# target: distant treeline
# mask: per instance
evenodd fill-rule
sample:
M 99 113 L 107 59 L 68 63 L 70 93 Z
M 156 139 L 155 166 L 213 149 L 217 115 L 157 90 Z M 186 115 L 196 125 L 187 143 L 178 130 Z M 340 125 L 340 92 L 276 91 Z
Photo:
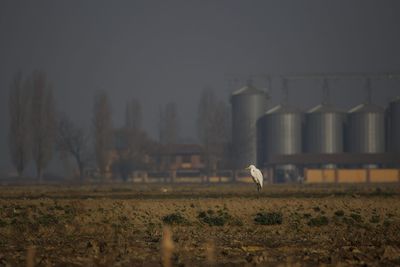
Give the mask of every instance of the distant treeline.
M 148 165 L 146 158 L 149 154 L 156 153 L 158 146 L 179 143 L 180 137 L 180 126 L 177 106 L 176 102 L 170 102 L 159 108 L 160 112 L 158 125 L 159 135 L 159 140 L 152 140 L 142 128 L 142 108 L 139 100 L 134 98 L 126 102 L 125 122 L 122 127 L 115 127 L 113 123 L 110 103 L 108 95 L 105 91 L 97 91 L 93 98 L 93 114 L 87 128 L 80 126 L 65 113 L 57 109 L 53 93 L 53 86 L 49 81 L 45 72 L 41 71 L 34 71 L 25 77 L 20 71 L 15 74 L 11 83 L 9 94 L 9 112 L 10 118 L 9 137 L 9 149 L 11 161 L 19 176 L 23 176 L 28 164 L 33 161 L 36 171 L 36 176 L 39 182 L 43 180 L 43 175 L 53 157 L 57 155 L 62 158 L 73 158 L 76 164 L 77 176 L 83 180 L 86 172 L 89 167 L 95 168 L 101 179 L 107 179 L 107 173 L 112 172 L 114 176 L 118 176 L 126 179 L 134 170 L 149 170 L 157 167 Z M 217 97 L 213 89 L 208 87 L 203 89 L 198 104 L 197 125 L 198 139 L 204 149 L 203 157 L 205 165 L 205 172 L 210 173 L 215 172 L 217 168 L 228 166 L 230 161 L 230 113 L 228 105 L 222 100 Z

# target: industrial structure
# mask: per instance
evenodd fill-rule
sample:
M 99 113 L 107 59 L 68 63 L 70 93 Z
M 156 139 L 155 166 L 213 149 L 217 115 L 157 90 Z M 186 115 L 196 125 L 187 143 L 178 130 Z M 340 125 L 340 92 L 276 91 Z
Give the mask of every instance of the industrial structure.
M 302 140 L 303 136 L 302 127 L 304 118 L 303 113 L 300 109 L 289 104 L 289 96 L 287 80 L 286 79 L 282 79 L 283 98 L 280 104 L 268 110 L 261 119 L 260 128 L 259 132 L 262 133 L 260 136 L 259 147 L 262 151 L 258 153 L 264 162 L 269 162 L 277 155 L 293 155 L 301 153 L 302 149 Z M 294 177 L 298 177 L 298 168 L 293 164 L 287 161 L 287 163 L 275 165 L 275 175 L 276 181 L 282 182 L 290 180 Z M 259 165 L 262 166 L 262 162 L 259 161 Z
M 388 139 L 388 151 L 394 153 L 400 153 L 400 97 L 397 97 L 390 102 L 386 112 L 387 116 L 387 125 L 388 135 L 387 133 Z
M 296 108 L 287 104 L 280 104 L 266 112 L 264 120 L 265 124 L 265 136 L 262 137 L 266 139 L 264 150 L 265 149 L 266 158 L 267 162 L 272 159 L 276 155 L 292 155 L 301 153 L 302 149 L 302 133 L 303 113 Z M 279 164 L 275 166 L 276 171 L 276 175 L 281 182 L 292 177 L 297 177 L 298 175 L 296 166 L 289 162 L 284 164 Z
M 280 104 L 266 111 L 266 93 L 256 89 L 250 84 L 234 92 L 231 97 L 233 126 L 232 131 L 235 163 L 235 167 L 239 169 L 256 162 L 259 167 L 263 168 L 267 179 L 271 182 L 295 182 L 301 180 L 308 182 L 400 182 L 400 97 L 391 101 L 386 109 L 373 104 L 371 100 L 371 79 L 399 79 L 400 75 L 386 74 L 308 74 L 282 77 L 284 97 Z M 361 79 L 366 81 L 366 100 L 347 112 L 341 110 L 330 103 L 328 83 L 328 79 L 351 79 Z M 321 103 L 304 113 L 301 109 L 288 103 L 288 81 L 297 79 L 318 79 L 323 81 L 323 98 Z
M 330 102 L 328 82 L 326 78 L 323 81 L 323 98 L 321 104 L 318 105 L 310 109 L 305 116 L 305 135 L 303 148 L 306 153 L 321 154 L 325 154 L 344 153 L 344 125 L 346 117 L 345 112 L 333 106 Z M 313 167 L 332 168 L 338 167 L 331 162 L 327 162 L 322 165 L 317 165 Z
M 268 96 L 266 92 L 258 89 L 253 85 L 250 78 L 245 86 L 235 91 L 231 94 L 232 114 L 232 137 L 234 161 L 233 163 L 235 168 L 241 169 L 257 161 L 257 129 L 256 125 L 258 120 L 266 110 Z
M 366 79 L 366 98 L 365 102 L 353 108 L 348 111 L 348 133 L 347 140 L 348 151 L 352 153 L 385 153 L 385 119 L 384 108 L 378 106 L 371 103 L 371 84 L 370 79 Z M 374 167 L 373 165 L 368 167 Z
M 348 139 L 347 143 L 348 151 L 354 153 L 381 153 L 385 152 L 385 125 L 384 108 L 368 103 L 363 103 L 349 110 L 348 115 Z

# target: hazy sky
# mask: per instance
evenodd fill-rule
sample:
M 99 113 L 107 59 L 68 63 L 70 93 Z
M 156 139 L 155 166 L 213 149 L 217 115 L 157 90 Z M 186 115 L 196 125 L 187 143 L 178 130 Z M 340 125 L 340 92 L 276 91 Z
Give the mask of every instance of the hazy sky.
M 99 89 L 107 90 L 111 98 L 114 123 L 117 127 L 122 124 L 126 100 L 135 96 L 143 103 L 144 127 L 152 136 L 157 136 L 158 106 L 169 101 L 177 101 L 183 137 L 195 138 L 195 122 L 199 92 L 205 85 L 213 86 L 220 96 L 228 100 L 226 73 L 268 73 L 277 74 L 295 72 L 400 72 L 400 1 L 348 1 L 297 1 L 255 1 L 148 1 L 56 1 L 30 1 L 0 0 L 0 170 L 9 166 L 7 155 L 8 111 L 7 103 L 9 87 L 13 75 L 19 68 L 27 75 L 37 68 L 46 71 L 49 79 L 53 84 L 58 108 L 89 129 L 94 92 Z M 332 84 L 332 101 L 339 106 L 346 109 L 361 102 L 364 98 L 362 82 L 357 81 L 341 81 Z M 306 110 L 320 101 L 320 87 L 317 82 L 302 82 L 291 83 L 290 101 Z M 385 105 L 387 100 L 400 93 L 400 81 L 373 82 L 375 103 Z M 279 79 L 273 81 L 271 105 L 278 103 L 280 99 Z

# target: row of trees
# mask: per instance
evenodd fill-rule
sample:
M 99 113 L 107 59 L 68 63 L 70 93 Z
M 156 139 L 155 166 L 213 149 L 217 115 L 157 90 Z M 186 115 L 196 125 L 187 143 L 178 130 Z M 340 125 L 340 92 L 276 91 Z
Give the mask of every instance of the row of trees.
M 149 154 L 153 147 L 153 143 L 141 127 L 142 115 L 140 103 L 135 99 L 127 102 L 125 116 L 125 125 L 117 129 L 113 126 L 112 119 L 111 105 L 107 93 L 103 91 L 98 91 L 94 98 L 92 125 L 93 147 L 93 153 L 90 147 L 91 141 L 90 135 L 82 129 L 73 124 L 66 116 L 60 117 L 58 130 L 59 136 L 57 143 L 58 150 L 70 155 L 74 158 L 79 169 L 79 173 L 82 180 L 84 171 L 88 164 L 94 159 L 99 173 L 101 177 L 107 178 L 107 173 L 111 171 L 125 180 L 132 171 L 146 167 L 143 155 Z
M 37 171 L 37 178 L 41 180 L 45 168 L 51 159 L 53 154 L 56 127 L 55 120 L 54 99 L 51 86 L 47 81 L 46 76 L 43 72 L 35 71 L 32 75 L 24 79 L 21 72 L 17 73 L 14 78 L 12 84 L 9 97 L 10 130 L 9 139 L 10 153 L 11 159 L 19 175 L 21 175 L 32 157 Z
M 66 115 L 56 111 L 52 86 L 48 81 L 45 73 L 41 71 L 34 71 L 32 74 L 24 78 L 21 72 L 16 73 L 11 84 L 9 96 L 9 113 L 10 117 L 9 136 L 9 147 L 11 160 L 20 177 L 21 177 L 29 162 L 33 160 L 36 170 L 37 179 L 41 182 L 44 171 L 53 157 L 55 151 L 58 151 L 62 157 L 71 156 L 75 159 L 81 177 L 83 176 L 84 170 L 87 165 L 93 157 L 90 144 L 90 136 L 87 131 L 79 127 Z M 100 170 L 103 171 L 107 160 L 107 151 L 109 150 L 112 140 L 112 134 L 111 115 L 107 96 L 103 93 L 96 96 L 94 108 L 94 118 L 95 156 Z
M 125 179 L 133 170 L 145 168 L 147 163 L 144 156 L 154 152 L 157 146 L 155 141 L 151 140 L 142 128 L 142 108 L 138 99 L 133 99 L 126 104 L 125 123 L 121 128 L 113 128 L 111 107 L 108 95 L 103 91 L 98 92 L 94 98 L 92 125 L 91 131 L 77 125 L 65 114 L 56 111 L 52 87 L 48 81 L 44 72 L 35 71 L 30 75 L 24 78 L 20 71 L 15 75 L 11 85 L 9 97 L 10 120 L 9 137 L 9 148 L 12 162 L 21 177 L 29 161 L 33 160 L 35 165 L 38 179 L 42 179 L 43 173 L 53 156 L 54 152 L 58 150 L 60 157 L 72 157 L 75 161 L 80 177 L 83 178 L 85 170 L 91 162 L 95 163 L 101 176 L 105 177 L 110 169 Z M 198 137 L 204 149 L 206 167 L 209 172 L 215 170 L 219 162 L 227 162 L 229 143 L 229 110 L 225 102 L 217 98 L 214 91 L 207 87 L 202 92 L 199 100 L 197 121 Z M 160 107 L 159 126 L 159 144 L 175 144 L 179 142 L 179 123 L 177 107 L 174 101 Z M 111 151 L 115 152 L 112 166 L 110 166 Z
M 208 172 L 210 174 L 219 168 L 218 163 L 222 163 L 223 167 L 228 167 L 230 159 L 229 147 L 230 141 L 230 115 L 229 108 L 222 99 L 218 99 L 213 89 L 207 86 L 202 92 L 199 100 L 198 109 L 197 125 L 198 137 L 204 149 L 205 164 Z

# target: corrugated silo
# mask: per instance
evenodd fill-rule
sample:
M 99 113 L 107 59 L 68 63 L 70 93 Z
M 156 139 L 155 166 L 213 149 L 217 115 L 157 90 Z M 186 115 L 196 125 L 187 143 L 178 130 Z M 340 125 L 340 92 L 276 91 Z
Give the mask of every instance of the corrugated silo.
M 302 129 L 303 113 L 297 108 L 281 104 L 267 111 L 263 119 L 265 123 L 265 133 L 266 143 L 265 141 L 266 158 L 268 163 L 275 155 L 285 155 L 298 154 L 302 152 Z M 291 164 L 283 164 L 285 165 L 276 166 L 275 170 L 276 172 L 275 177 L 280 181 L 289 181 L 297 178 L 297 167 Z
M 344 129 L 345 113 L 330 105 L 326 104 L 321 104 L 309 110 L 306 115 L 305 140 L 305 151 L 309 153 L 342 153 L 344 150 Z M 325 167 L 334 167 L 328 161 Z
M 348 111 L 348 138 L 347 143 L 349 152 L 356 153 L 381 153 L 385 152 L 385 126 L 384 109 L 378 106 L 368 103 L 357 106 Z
M 400 153 L 400 97 L 397 97 L 389 103 L 388 110 L 388 138 L 389 136 L 388 145 L 388 150 L 391 152 Z
M 258 89 L 252 85 L 251 81 L 248 81 L 246 86 L 243 87 L 232 93 L 231 97 L 232 111 L 232 135 L 234 159 L 234 164 L 237 169 L 242 169 L 251 164 L 256 164 L 257 160 L 257 130 L 256 125 L 257 121 L 264 113 L 266 109 L 268 95 L 263 91 Z

